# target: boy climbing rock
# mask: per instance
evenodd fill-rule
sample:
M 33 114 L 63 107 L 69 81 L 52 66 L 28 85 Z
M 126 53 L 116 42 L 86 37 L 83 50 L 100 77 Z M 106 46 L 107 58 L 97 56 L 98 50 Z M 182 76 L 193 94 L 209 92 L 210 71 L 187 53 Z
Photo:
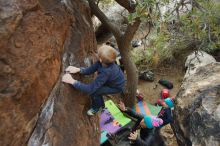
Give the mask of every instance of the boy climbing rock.
M 98 49 L 98 53 L 99 61 L 87 68 L 80 68 L 72 66 L 68 66 L 65 71 L 68 72 L 62 78 L 63 82 L 71 84 L 75 88 L 90 95 L 92 103 L 91 107 L 88 111 L 87 114 L 92 116 L 93 115 L 99 111 L 104 105 L 103 95 L 111 94 L 120 93 L 124 90 L 125 82 L 124 75 L 120 68 L 114 63 L 116 59 L 117 53 L 114 48 L 110 47 L 112 46 L 103 45 Z M 97 71 L 98 75 L 97 76 L 91 83 L 87 84 L 85 84 L 81 82 L 74 79 L 70 74 L 71 73 L 78 73 L 78 72 L 83 75 L 89 75 L 94 73 Z

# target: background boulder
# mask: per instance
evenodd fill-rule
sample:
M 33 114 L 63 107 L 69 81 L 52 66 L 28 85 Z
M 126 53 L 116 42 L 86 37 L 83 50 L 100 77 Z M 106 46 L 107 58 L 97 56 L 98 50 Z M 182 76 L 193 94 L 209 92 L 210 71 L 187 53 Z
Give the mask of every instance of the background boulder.
M 185 77 L 184 75 L 185 78 L 195 73 L 197 69 L 198 68 L 205 65 L 216 62 L 215 58 L 207 53 L 203 51 L 195 51 L 188 56 L 187 57 L 185 64 L 185 68 L 187 69 L 186 72 Z
M 197 68 L 196 72 L 185 79 L 176 98 L 174 112 L 174 121 L 173 128 L 175 132 L 177 139 L 179 145 L 196 146 L 220 146 L 220 63 L 212 63 L 207 65 Z

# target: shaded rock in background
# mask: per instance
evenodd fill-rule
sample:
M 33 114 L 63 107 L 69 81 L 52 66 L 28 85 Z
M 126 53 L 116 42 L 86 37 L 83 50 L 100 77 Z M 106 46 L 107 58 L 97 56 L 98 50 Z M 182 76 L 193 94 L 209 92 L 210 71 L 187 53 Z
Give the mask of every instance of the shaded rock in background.
M 92 50 L 96 48 L 95 40 L 95 36 L 90 18 L 90 11 L 85 3 L 79 0 L 73 2 L 69 0 L 64 1 L 56 0 L 50 0 L 46 2 L 42 0 L 1 0 L 0 3 L 1 10 L 0 15 L 0 20 L 1 24 L 0 29 L 0 88 L 0 146 L 26 146 L 29 140 L 29 145 L 50 145 L 59 146 L 61 145 L 66 146 L 77 145 L 81 146 L 88 145 L 99 145 L 98 121 L 88 118 L 85 113 L 85 105 L 88 105 L 88 97 L 74 90 L 67 85 L 60 83 L 59 76 L 62 64 L 63 68 L 69 65 L 75 65 L 79 66 L 84 64 L 84 60 L 91 54 Z M 68 4 L 72 3 L 71 10 Z M 74 76 L 76 79 L 80 76 Z M 81 132 L 78 131 L 82 128 Z
M 213 51 L 215 52 L 212 52 L 213 57 L 215 58 L 217 62 L 220 62 L 220 49 L 216 50 Z
M 117 3 L 115 1 L 114 3 L 107 5 L 101 5 L 100 7 L 101 9 L 109 19 L 109 20 L 117 26 L 120 30 L 125 31 L 126 26 L 126 17 L 128 16 L 128 12 L 121 6 Z M 104 43 L 109 39 L 112 37 L 112 33 L 103 25 L 101 23 L 99 19 L 95 16 L 93 16 L 93 23 L 96 35 L 98 45 Z
M 187 70 L 185 76 L 184 76 L 185 78 L 195 73 L 198 67 L 199 68 L 201 66 L 203 66 L 211 63 L 216 62 L 215 58 L 207 53 L 203 51 L 196 51 L 192 53 L 187 57 L 187 59 L 185 63 L 185 68 L 187 68 Z
M 174 116 L 174 120 L 175 122 L 173 126 L 177 139 L 179 145 L 185 145 L 189 146 L 193 145 L 200 146 L 220 146 L 220 63 L 212 63 L 207 65 L 197 68 L 196 72 L 185 79 L 182 85 L 175 101 Z
M 138 47 L 142 45 L 142 41 L 140 40 L 133 40 L 131 43 L 132 47 L 134 48 Z
M 147 71 L 143 71 L 139 72 L 139 79 L 141 79 L 147 81 L 154 81 L 154 73 L 152 71 L 146 70 Z

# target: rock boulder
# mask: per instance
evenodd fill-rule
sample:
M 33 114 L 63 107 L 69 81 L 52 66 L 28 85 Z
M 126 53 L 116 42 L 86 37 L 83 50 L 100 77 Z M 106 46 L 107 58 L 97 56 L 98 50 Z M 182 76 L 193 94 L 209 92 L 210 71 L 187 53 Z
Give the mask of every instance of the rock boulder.
M 196 72 L 185 79 L 178 94 L 175 102 L 174 115 L 174 119 L 175 123 L 173 124 L 173 128 L 176 134 L 177 140 L 179 145 L 196 146 L 220 146 L 220 63 L 212 63 L 207 65 L 197 68 Z
M 89 98 L 85 95 L 75 90 L 70 86 L 59 82 L 65 68 L 69 65 L 84 66 L 86 61 L 84 62 L 92 53 L 96 48 L 95 36 L 92 25 L 89 6 L 83 1 L 79 0 L 51 0 L 47 1 L 43 0 L 0 0 L 0 7 L 0 69 L 0 141 L 0 146 L 39 146 L 43 145 L 54 146 L 72 146 L 99 145 L 99 128 L 97 118 L 90 118 L 85 114 L 89 104 Z M 79 76 L 73 76 L 77 79 L 82 78 Z

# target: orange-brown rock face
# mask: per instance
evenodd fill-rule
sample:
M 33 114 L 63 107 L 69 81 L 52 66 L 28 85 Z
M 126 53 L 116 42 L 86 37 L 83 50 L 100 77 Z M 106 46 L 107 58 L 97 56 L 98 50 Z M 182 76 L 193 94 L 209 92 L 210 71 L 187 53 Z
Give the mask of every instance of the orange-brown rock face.
M 97 121 L 92 122 L 85 114 L 84 107 L 88 102 L 88 98 L 67 85 L 60 83 L 60 73 L 63 67 L 70 65 L 84 65 L 83 59 L 96 47 L 93 30 L 90 18 L 88 6 L 78 0 L 72 2 L 67 0 L 65 2 L 57 0 L 51 0 L 47 1 L 39 0 L 0 0 L 0 64 L 0 129 L 0 146 L 7 146 L 40 145 L 47 144 L 60 146 L 83 145 L 98 145 L 98 142 Z

